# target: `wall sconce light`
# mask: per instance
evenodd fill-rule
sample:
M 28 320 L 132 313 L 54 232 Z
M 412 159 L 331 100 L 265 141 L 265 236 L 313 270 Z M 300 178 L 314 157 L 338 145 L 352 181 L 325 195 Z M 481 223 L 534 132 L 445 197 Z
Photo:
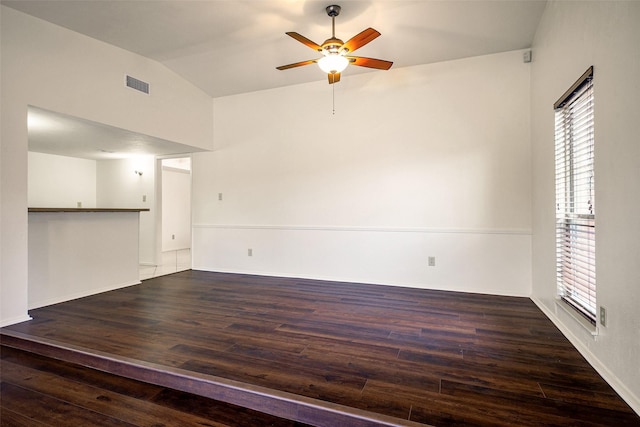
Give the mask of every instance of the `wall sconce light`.
M 143 172 L 141 171 L 135 170 L 134 173 L 140 176 L 142 176 Z

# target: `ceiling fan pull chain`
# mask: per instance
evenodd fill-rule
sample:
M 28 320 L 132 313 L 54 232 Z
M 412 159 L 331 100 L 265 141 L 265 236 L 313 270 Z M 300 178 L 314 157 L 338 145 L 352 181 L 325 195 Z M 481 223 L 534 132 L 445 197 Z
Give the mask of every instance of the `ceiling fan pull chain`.
M 335 85 L 332 85 L 332 110 L 333 108 L 332 114 L 335 115 Z

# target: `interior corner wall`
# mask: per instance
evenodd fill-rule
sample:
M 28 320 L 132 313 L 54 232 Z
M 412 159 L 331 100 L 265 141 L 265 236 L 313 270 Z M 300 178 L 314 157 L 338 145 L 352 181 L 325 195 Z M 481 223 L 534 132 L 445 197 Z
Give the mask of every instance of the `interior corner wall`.
M 0 186 L 1 205 L 0 282 L 0 326 L 28 319 L 28 271 L 27 160 L 28 156 L 27 109 L 31 105 L 203 149 L 210 149 L 213 141 L 213 105 L 210 97 L 159 63 L 46 22 L 4 6 L 0 6 L 1 30 L 1 107 L 2 112 Z M 125 73 L 151 83 L 151 95 L 145 95 L 124 86 Z
M 640 224 L 637 213 L 640 209 L 640 193 L 637 186 L 640 181 L 640 121 L 638 117 L 640 110 L 640 56 L 637 51 L 640 40 L 640 2 L 579 2 L 549 1 L 536 34 L 533 47 L 532 84 L 533 221 L 533 299 L 601 374 L 636 411 L 640 414 L 640 373 L 637 356 L 640 352 L 640 317 L 637 312 L 640 305 Z M 594 68 L 595 127 L 595 181 L 597 304 L 607 309 L 606 327 L 598 323 L 598 335 L 594 337 L 556 304 L 555 250 L 554 123 L 553 104 L 592 64 Z
M 523 63 L 521 50 L 434 64 L 351 75 L 346 72 L 341 82 L 332 87 L 319 77 L 318 82 L 214 99 L 214 152 L 193 155 L 193 266 L 198 269 L 314 278 L 509 295 L 529 296 L 531 280 L 530 223 L 531 204 L 529 64 Z M 428 257 L 435 257 L 435 266 L 428 266 Z M 335 116 L 332 109 L 335 89 Z
M 96 208 L 96 160 L 91 160 L 33 152 L 28 152 L 28 207 L 55 207 L 76 208 L 79 202 L 85 208 Z
M 155 157 L 149 155 L 123 159 L 100 160 L 96 161 L 97 205 L 102 208 L 135 208 L 150 209 L 139 213 L 139 264 L 156 265 L 156 222 L 158 209 L 156 196 Z M 142 172 L 142 176 L 133 172 L 134 171 Z

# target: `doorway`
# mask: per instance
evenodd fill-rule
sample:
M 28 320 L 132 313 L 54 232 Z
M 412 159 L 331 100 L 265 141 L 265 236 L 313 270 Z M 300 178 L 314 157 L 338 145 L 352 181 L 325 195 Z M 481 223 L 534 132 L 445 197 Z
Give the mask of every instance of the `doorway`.
M 158 225 L 158 246 L 157 263 L 153 266 L 141 267 L 140 274 L 141 280 L 191 269 L 191 157 L 183 156 L 158 159 L 157 185 L 159 196 L 159 212 L 157 216 Z

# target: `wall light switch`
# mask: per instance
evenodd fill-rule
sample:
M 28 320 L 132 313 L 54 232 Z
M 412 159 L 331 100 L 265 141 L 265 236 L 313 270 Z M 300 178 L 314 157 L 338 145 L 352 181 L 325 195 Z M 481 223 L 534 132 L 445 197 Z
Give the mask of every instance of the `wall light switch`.
M 600 323 L 602 326 L 606 326 L 606 309 L 604 306 L 600 306 Z

